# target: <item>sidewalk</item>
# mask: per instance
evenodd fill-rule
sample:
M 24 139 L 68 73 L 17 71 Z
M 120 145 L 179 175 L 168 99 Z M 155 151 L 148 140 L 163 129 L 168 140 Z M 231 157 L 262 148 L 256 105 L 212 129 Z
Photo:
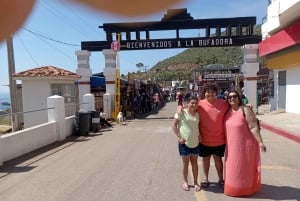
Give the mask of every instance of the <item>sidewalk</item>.
M 277 134 L 290 139 L 299 143 L 300 143 L 300 114 L 289 113 L 281 112 L 283 113 L 270 112 L 272 113 L 267 113 L 263 115 L 257 115 L 258 119 L 262 120 L 261 121 L 261 127 L 270 131 Z

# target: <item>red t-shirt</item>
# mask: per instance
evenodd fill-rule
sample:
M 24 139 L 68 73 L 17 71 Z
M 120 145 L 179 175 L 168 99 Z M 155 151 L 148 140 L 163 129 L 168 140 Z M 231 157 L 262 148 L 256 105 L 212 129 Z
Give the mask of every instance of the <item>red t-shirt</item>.
M 229 107 L 225 100 L 216 99 L 212 104 L 205 99 L 198 101 L 198 105 L 197 110 L 200 114 L 200 118 L 199 129 L 201 137 L 201 143 L 207 146 L 217 146 L 225 144 L 224 118 L 226 112 Z

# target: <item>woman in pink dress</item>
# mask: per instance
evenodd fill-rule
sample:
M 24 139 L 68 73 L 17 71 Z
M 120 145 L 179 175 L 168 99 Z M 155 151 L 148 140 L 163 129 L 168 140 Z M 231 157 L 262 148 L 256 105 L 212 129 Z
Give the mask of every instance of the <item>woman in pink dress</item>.
M 257 123 L 255 114 L 250 107 L 243 106 L 241 97 L 237 91 L 230 91 L 227 97 L 227 101 L 230 107 L 225 116 L 226 147 L 225 158 L 225 177 L 224 194 L 230 196 L 242 196 L 251 195 L 259 191 L 261 187 L 261 177 L 260 154 L 260 149 L 265 153 L 266 148 L 261 137 L 259 127 Z

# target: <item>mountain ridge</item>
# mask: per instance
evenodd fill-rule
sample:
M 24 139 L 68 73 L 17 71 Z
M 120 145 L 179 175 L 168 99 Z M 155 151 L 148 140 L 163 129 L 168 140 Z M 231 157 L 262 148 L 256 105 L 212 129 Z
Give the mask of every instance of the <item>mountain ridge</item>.
M 178 54 L 160 61 L 152 67 L 146 72 L 142 72 L 134 73 L 137 79 L 146 80 L 150 80 L 169 82 L 173 80 L 187 80 L 193 78 L 193 71 L 198 70 L 202 67 L 211 64 L 221 64 L 225 67 L 233 67 L 240 66 L 243 62 L 243 55 L 241 47 L 231 46 L 226 47 L 207 47 L 189 48 Z M 261 36 L 261 25 L 256 25 L 254 29 L 254 34 Z

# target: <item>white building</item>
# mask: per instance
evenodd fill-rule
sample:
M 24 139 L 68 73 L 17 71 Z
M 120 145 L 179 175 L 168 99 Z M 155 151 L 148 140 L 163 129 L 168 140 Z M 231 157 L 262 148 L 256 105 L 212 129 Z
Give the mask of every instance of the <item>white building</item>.
M 66 70 L 51 66 L 44 66 L 37 68 L 31 69 L 17 73 L 13 74 L 12 76 L 14 80 L 21 80 L 22 84 L 22 96 L 23 118 L 24 122 L 18 122 L 24 124 L 24 128 L 28 128 L 43 123 L 48 122 L 47 98 L 50 96 L 57 95 L 63 96 L 65 99 L 64 101 L 67 107 L 65 109 L 66 116 L 74 115 L 76 108 L 76 103 L 78 103 L 78 87 L 75 81 L 79 80 L 81 76 L 75 73 Z
M 263 41 L 259 45 L 259 56 L 265 58 L 267 67 L 271 70 L 273 70 L 274 82 L 274 93 L 271 94 L 271 110 L 283 109 L 287 112 L 300 114 L 300 109 L 299 105 L 300 99 L 299 93 L 300 89 L 300 18 L 300 0 L 269 0 L 267 19 L 265 23 L 262 26 Z

